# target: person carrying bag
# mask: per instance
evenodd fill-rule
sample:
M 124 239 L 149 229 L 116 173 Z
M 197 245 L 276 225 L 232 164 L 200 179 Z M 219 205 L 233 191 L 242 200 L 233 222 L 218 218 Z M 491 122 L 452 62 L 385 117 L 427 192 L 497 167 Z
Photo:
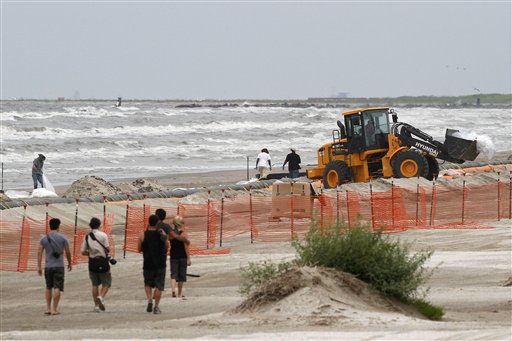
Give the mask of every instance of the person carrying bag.
M 115 260 L 109 257 L 109 251 L 108 236 L 103 232 L 98 230 L 102 222 L 97 218 L 91 218 L 89 226 L 91 227 L 91 231 L 85 238 L 81 248 L 81 254 L 89 257 L 89 275 L 92 285 L 92 292 L 93 300 L 95 305 L 94 310 L 96 312 L 105 311 L 104 299 L 112 283 L 109 260 L 111 264 L 116 264 Z
M 110 265 L 108 259 L 108 255 L 109 249 L 103 245 L 100 241 L 97 240 L 93 232 L 90 232 L 86 237 L 87 250 L 91 248 L 90 247 L 88 240 L 90 238 L 98 243 L 105 251 L 106 256 L 104 258 L 103 256 L 89 257 L 89 261 L 88 263 L 89 267 L 89 271 L 99 273 L 107 273 L 110 269 Z

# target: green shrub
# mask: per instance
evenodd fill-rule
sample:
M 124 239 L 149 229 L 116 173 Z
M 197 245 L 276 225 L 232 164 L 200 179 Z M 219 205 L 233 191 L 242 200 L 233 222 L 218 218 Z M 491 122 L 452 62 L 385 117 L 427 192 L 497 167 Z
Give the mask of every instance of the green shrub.
M 265 282 L 276 275 L 287 270 L 291 267 L 291 262 L 282 262 L 277 264 L 269 261 L 265 261 L 262 263 L 256 263 L 250 262 L 247 267 L 241 268 L 241 272 L 242 278 L 240 286 L 240 293 L 244 295 L 249 295 L 254 289 L 258 288 Z
M 369 228 L 360 226 L 340 232 L 340 227 L 335 226 L 323 229 L 325 233 L 321 233 L 314 225 L 303 241 L 295 241 L 294 245 L 298 255 L 298 263 L 305 265 L 316 265 L 334 268 L 353 274 L 384 294 L 406 301 L 416 298 L 419 294 L 418 290 L 419 286 L 425 283 L 430 274 L 422 265 L 432 256 L 432 251 L 421 251 L 413 255 L 409 254 L 410 245 L 394 240 L 379 232 L 373 232 Z
M 418 311 L 428 318 L 432 320 L 440 320 L 444 314 L 444 310 L 441 308 L 433 305 L 429 302 L 426 301 L 422 299 L 414 299 L 409 302 L 409 303 L 418 309 Z

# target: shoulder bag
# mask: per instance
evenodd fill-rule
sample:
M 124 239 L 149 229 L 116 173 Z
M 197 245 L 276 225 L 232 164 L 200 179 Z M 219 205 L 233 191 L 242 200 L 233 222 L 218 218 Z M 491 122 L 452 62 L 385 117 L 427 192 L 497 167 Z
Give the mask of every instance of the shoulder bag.
M 87 248 L 90 249 L 88 238 L 89 236 L 94 240 L 100 244 L 105 250 L 107 257 L 98 256 L 96 257 L 89 257 L 89 261 L 88 263 L 90 272 L 101 273 L 105 273 L 109 271 L 110 270 L 110 266 L 107 256 L 108 258 L 108 250 L 102 243 L 97 240 L 92 231 L 91 233 L 86 236 L 86 240 Z

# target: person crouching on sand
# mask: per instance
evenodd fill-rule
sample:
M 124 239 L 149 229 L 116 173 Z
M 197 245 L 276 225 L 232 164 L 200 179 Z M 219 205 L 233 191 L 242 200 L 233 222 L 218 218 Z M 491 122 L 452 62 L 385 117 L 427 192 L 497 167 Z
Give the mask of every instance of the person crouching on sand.
M 165 285 L 166 263 L 167 251 L 169 247 L 169 242 L 167 238 L 161 238 L 163 231 L 157 228 L 159 217 L 152 214 L 149 218 L 149 224 L 148 229 L 140 234 L 138 242 L 138 251 L 143 253 L 143 273 L 147 303 L 146 311 L 156 314 L 162 314 L 159 305 Z

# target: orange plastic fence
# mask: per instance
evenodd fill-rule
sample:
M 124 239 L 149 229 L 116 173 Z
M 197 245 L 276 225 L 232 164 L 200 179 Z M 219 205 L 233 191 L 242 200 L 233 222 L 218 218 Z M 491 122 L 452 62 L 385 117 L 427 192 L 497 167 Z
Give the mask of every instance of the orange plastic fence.
M 366 223 L 374 229 L 390 233 L 411 229 L 464 229 L 489 228 L 483 223 L 512 217 L 512 193 L 511 182 L 499 181 L 487 185 L 463 185 L 459 187 L 433 185 L 426 187 L 417 186 L 415 190 L 396 187 L 384 192 L 367 191 L 363 192 L 344 191 L 330 192 L 314 197 L 302 195 L 264 196 L 249 195 L 210 201 L 203 204 L 183 204 L 166 207 L 130 202 L 126 202 L 126 218 L 123 251 L 137 252 L 137 243 L 139 235 L 147 226 L 149 216 L 157 208 L 163 208 L 169 213 L 166 220 L 169 224 L 177 213 L 185 217 L 185 227 L 192 241 L 191 253 L 197 255 L 212 255 L 229 253 L 230 249 L 225 246 L 235 238 L 247 238 L 247 242 L 284 242 L 303 237 L 314 221 L 322 230 L 330 225 L 344 223 L 351 227 Z M 0 221 L 0 271 L 22 271 L 35 270 L 39 241 L 48 229 L 48 217 L 44 222 L 26 218 L 21 221 Z M 84 262 L 88 259 L 80 255 L 80 247 L 89 228 L 63 222 L 60 230 L 67 235 L 73 255 L 73 263 Z M 114 242 L 111 235 L 113 216 L 104 212 L 104 229 L 112 246 Z M 115 247 L 111 247 L 114 255 Z
M 49 230 L 48 221 L 53 217 L 47 216 L 46 220 L 35 220 L 28 217 L 23 218 L 21 222 L 9 221 L 0 221 L 0 270 L 5 271 L 18 271 L 20 272 L 37 270 L 37 255 L 41 239 Z M 67 236 L 72 259 L 72 263 L 87 262 L 87 257 L 80 255 L 80 248 L 86 234 L 90 231 L 89 227 L 81 227 L 61 222 L 59 231 Z M 115 256 L 115 245 L 111 233 L 113 221 L 113 214 L 105 215 L 104 222 L 104 230 L 108 236 L 112 256 Z M 43 257 L 43 266 L 44 264 L 44 255 Z
M 140 233 L 147 228 L 149 215 L 153 213 L 156 208 L 163 208 L 168 213 L 164 222 L 171 224 L 173 218 L 178 213 L 184 218 L 185 222 L 183 229 L 187 232 L 192 243 L 190 249 L 191 254 L 201 255 L 229 253 L 229 249 L 215 250 L 210 250 L 215 247 L 217 235 L 217 213 L 212 202 L 204 204 L 179 205 L 178 207 L 170 207 L 160 206 L 153 208 L 149 205 L 145 205 L 141 207 L 127 206 L 127 214 L 125 232 L 125 240 L 123 248 L 126 251 L 137 252 L 137 246 Z

